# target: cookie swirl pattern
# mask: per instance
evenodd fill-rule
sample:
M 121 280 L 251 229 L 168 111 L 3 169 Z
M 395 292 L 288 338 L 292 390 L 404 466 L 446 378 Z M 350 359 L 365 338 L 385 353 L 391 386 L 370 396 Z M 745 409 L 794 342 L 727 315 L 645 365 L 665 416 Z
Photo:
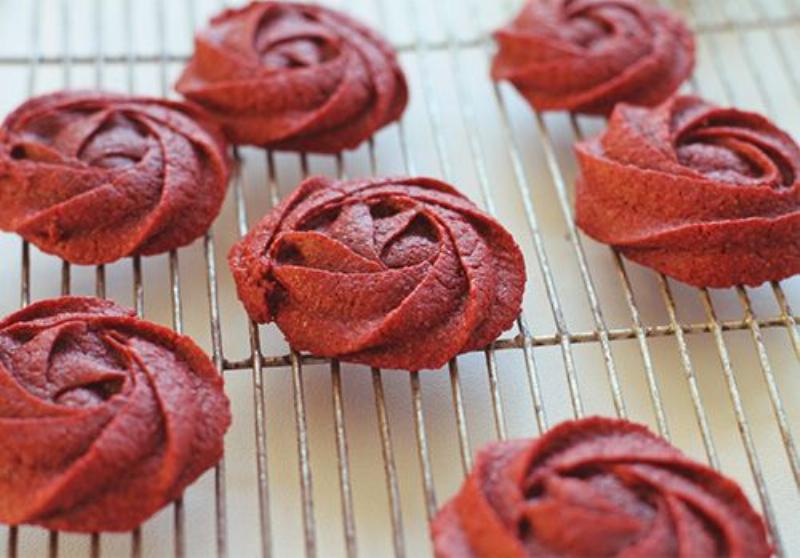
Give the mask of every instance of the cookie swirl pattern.
M 755 285 L 800 274 L 800 148 L 791 137 L 761 115 L 728 108 L 721 108 L 695 97 L 675 97 L 654 110 L 622 105 L 614 113 L 607 129 L 600 137 L 578 144 L 577 149 L 582 175 L 577 184 L 577 222 L 585 232 L 599 241 L 616 246 L 628 258 L 695 286 L 726 287 L 739 284 Z
M 449 185 L 428 178 L 408 178 L 337 181 L 312 177 L 262 220 L 232 251 L 229 258 L 241 298 L 252 318 L 259 322 L 275 321 L 295 348 L 319 355 L 388 368 L 411 369 L 438 368 L 460 352 L 484 347 L 513 324 L 519 313 L 525 281 L 525 268 L 520 250 L 508 232 Z
M 36 524 L 50 529 L 79 532 L 129 531 L 174 499 L 223 456 L 223 435 L 231 422 L 230 412 L 221 377 L 207 356 L 188 338 L 136 318 L 132 312 L 105 301 L 89 298 L 67 297 L 34 304 L 0 322 L 0 524 Z
M 218 119 L 232 143 L 261 145 L 274 149 L 332 153 L 357 147 L 379 129 L 400 117 L 408 101 L 408 88 L 394 51 L 382 37 L 359 22 L 339 12 L 314 5 L 285 2 L 255 2 L 243 8 L 225 11 L 212 20 L 209 27 L 198 33 L 195 42 L 195 54 L 176 85 L 177 90 L 190 99 L 202 105 Z
M 61 92 L 30 99 L 7 117 L 0 131 L 0 229 L 15 232 L 43 250 L 77 264 L 103 264 L 134 255 L 153 255 L 185 246 L 206 232 L 220 211 L 227 188 L 228 169 L 224 140 L 218 128 L 198 109 L 185 104 L 156 99 L 92 92 Z
M 516 86 L 532 106 L 541 110 L 565 110 L 589 114 L 609 114 L 618 101 L 652 107 L 669 97 L 691 73 L 694 66 L 695 46 L 692 33 L 677 15 L 639 0 L 530 0 L 512 23 L 494 34 L 499 48 L 493 63 L 492 74 L 495 80 L 508 80 Z
M 755 512 L 738 486 L 712 469 L 692 461 L 643 427 L 626 421 L 593 418 L 561 424 L 538 439 L 495 443 L 480 453 L 474 469 L 456 497 L 444 506 L 432 524 L 436 558 L 506 558 L 592 556 L 643 558 L 658 556 L 768 558 L 772 553 L 762 519 Z

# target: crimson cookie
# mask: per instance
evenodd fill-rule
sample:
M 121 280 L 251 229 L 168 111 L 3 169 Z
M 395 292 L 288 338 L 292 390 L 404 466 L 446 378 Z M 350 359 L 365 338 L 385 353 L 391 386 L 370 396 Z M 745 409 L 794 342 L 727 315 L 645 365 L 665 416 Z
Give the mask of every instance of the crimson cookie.
M 31 99 L 10 114 L 0 130 L 0 229 L 17 233 L 43 250 L 77 264 L 103 264 L 131 255 L 152 255 L 185 246 L 206 232 L 219 212 L 225 196 L 228 173 L 224 141 L 218 129 L 199 110 L 185 104 L 155 99 L 94 92 L 60 92 Z
M 582 556 L 644 558 L 671 556 L 702 558 L 767 558 L 773 555 L 762 520 L 749 504 L 739 486 L 712 469 L 692 461 L 644 427 L 626 421 L 592 418 L 564 423 L 535 440 L 522 440 L 492 444 L 479 453 L 476 465 L 456 497 L 443 507 L 432 524 L 436 558 L 482 558 L 571 557 Z
M 779 280 L 800 273 L 800 147 L 786 134 L 761 115 L 715 106 L 696 97 L 677 97 L 652 110 L 622 105 L 615 110 L 605 134 L 576 146 L 582 174 L 577 185 L 577 223 L 593 238 L 616 247 L 628 258 L 695 286 L 724 287 L 740 284 L 755 286 L 769 280 Z
M 399 118 L 406 106 L 408 97 L 406 80 L 391 46 L 376 33 L 357 21 L 339 12 L 315 5 L 285 2 L 255 2 L 243 8 L 227 10 L 211 20 L 210 25 L 195 37 L 195 53 L 176 85 L 176 89 L 188 98 L 204 106 L 221 122 L 228 137 L 233 143 L 252 144 L 277 149 L 332 153 L 356 147 L 379 129 Z
M 618 102 L 653 106 L 667 99 L 691 73 L 694 66 L 695 48 L 693 36 L 683 21 L 676 15 L 641 0 L 530 0 L 511 24 L 495 33 L 499 49 L 493 63 L 492 75 L 495 80 L 510 80 L 534 108 L 541 110 L 567 110 L 580 113 L 607 115 Z
M 253 320 L 261 323 L 275 321 L 295 349 L 373 366 L 415 370 L 440 367 L 460 352 L 482 348 L 511 326 L 519 314 L 525 281 L 525 268 L 521 252 L 509 233 L 451 186 L 428 178 L 375 179 L 344 182 L 318 177 L 306 181 L 257 225 L 231 252 L 229 259 L 240 297 Z
M 231 419 L 222 379 L 209 359 L 191 340 L 165 328 L 137 319 L 133 312 L 99 299 L 67 297 L 34 304 L 0 322 L 0 522 L 8 524 L 33 524 L 56 530 L 79 532 L 130 531 L 181 494 L 183 490 L 222 457 L 223 437 Z

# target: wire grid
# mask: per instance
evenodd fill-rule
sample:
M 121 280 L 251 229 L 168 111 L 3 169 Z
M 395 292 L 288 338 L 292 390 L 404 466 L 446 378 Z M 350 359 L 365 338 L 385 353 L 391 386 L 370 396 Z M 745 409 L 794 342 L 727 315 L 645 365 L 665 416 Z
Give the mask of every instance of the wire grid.
M 502 219 L 513 205 L 518 219 L 511 228 L 525 250 L 531 277 L 524 311 L 514 331 L 480 353 L 453 359 L 446 373 L 397 374 L 369 371 L 289 351 L 271 328 L 243 327 L 243 314 L 223 315 L 234 295 L 212 232 L 197 246 L 163 258 L 135 259 L 106 267 L 97 267 L 90 282 L 84 270 L 60 263 L 60 293 L 93 284 L 97 297 L 129 285 L 137 313 L 198 335 L 225 376 L 235 404 L 249 393 L 252 407 L 235 416 L 252 415 L 247 457 L 238 443 L 212 475 L 190 491 L 207 493 L 188 513 L 182 500 L 131 535 L 78 537 L 26 528 L 2 530 L 8 555 L 248 556 L 422 555 L 431 553 L 425 526 L 442 500 L 452 494 L 472 463 L 475 441 L 536 434 L 560 419 L 600 412 L 648 422 L 662 435 L 741 481 L 767 519 L 777 549 L 800 556 L 800 540 L 790 528 L 799 511 L 800 465 L 794 435 L 798 425 L 800 336 L 790 304 L 800 296 L 797 280 L 757 288 L 713 291 L 690 289 L 623 261 L 617 253 L 580 237 L 572 222 L 571 186 L 575 171 L 568 144 L 598 130 L 602 123 L 572 116 L 533 114 L 504 84 L 476 93 L 492 50 L 488 31 L 518 9 L 520 2 L 433 2 L 366 0 L 329 3 L 360 15 L 392 36 L 412 79 L 415 111 L 354 154 L 329 158 L 278 154 L 250 149 L 236 150 L 231 205 L 213 230 L 228 245 L 270 206 L 311 171 L 338 175 L 427 172 L 468 188 L 477 202 Z M 190 47 L 172 50 L 176 4 L 188 37 L 199 19 L 199 5 L 153 0 L 147 23 L 157 51 L 141 49 L 136 3 L 91 1 L 93 53 L 72 53 L 75 2 L 34 0 L 29 3 L 29 55 L 0 52 L 0 65 L 27 73 L 26 97 L 38 92 L 40 73 L 60 71 L 60 87 L 72 87 L 79 69 L 93 71 L 80 85 L 141 91 L 141 69 L 148 68 L 146 90 L 164 95 Z M 785 121 L 800 101 L 800 69 L 790 56 L 800 43 L 800 6 L 791 0 L 713 0 L 697 2 L 665 2 L 695 23 L 700 43 L 700 68 L 689 89 L 718 100 L 764 110 L 797 135 L 798 123 Z M 21 305 L 31 302 L 37 253 L 23 242 L 19 270 Z M 103 28 L 110 11 L 121 13 L 124 53 L 105 53 Z M 41 51 L 42 23 L 58 12 L 60 46 L 54 54 Z M 291 432 L 295 487 L 288 488 L 281 454 L 284 428 Z M 184 304 L 198 269 L 205 275 L 206 304 Z M 223 344 L 223 323 L 227 338 L 246 336 L 247 357 Z M 333 471 L 312 460 L 312 450 L 336 455 Z M 380 475 L 362 449 L 375 446 Z M 146 308 L 146 292 L 170 306 Z M 438 89 L 444 72 L 450 76 L 451 96 Z M 717 360 L 722 379 L 709 373 L 709 355 Z M 242 460 L 256 472 L 242 483 Z M 184 318 L 184 306 L 193 317 L 206 315 L 202 332 L 197 320 Z M 194 523 L 207 505 L 202 534 Z M 363 434 L 366 421 L 374 422 L 375 436 Z M 487 112 L 493 116 L 496 131 L 486 130 Z M 268 403 L 287 411 L 286 417 L 275 416 Z M 43 268 L 52 269 L 52 258 L 41 258 Z M 237 510 L 250 500 L 247 518 Z M 204 13 L 223 7 L 210 2 Z M 2 271 L 4 284 L 14 271 Z M 452 143 L 461 143 L 457 158 Z

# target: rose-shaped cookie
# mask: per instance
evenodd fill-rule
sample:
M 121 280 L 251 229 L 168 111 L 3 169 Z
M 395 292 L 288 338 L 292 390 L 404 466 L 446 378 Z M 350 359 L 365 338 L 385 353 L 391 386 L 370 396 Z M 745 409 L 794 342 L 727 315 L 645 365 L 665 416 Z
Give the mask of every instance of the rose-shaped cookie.
M 276 322 L 295 349 L 379 367 L 409 369 L 438 368 L 460 352 L 485 347 L 512 324 L 519 314 L 525 281 L 525 269 L 521 252 L 508 232 L 449 185 L 427 178 L 376 179 L 344 182 L 312 177 L 264 218 L 231 252 L 229 259 L 240 297 L 254 321 Z
M 152 255 L 184 246 L 205 233 L 219 212 L 225 196 L 228 172 L 224 140 L 219 130 L 198 108 L 164 100 L 91 92 L 61 92 L 30 99 L 7 117 L 0 131 L 0 229 L 17 233 L 43 250 L 77 264 L 102 264 L 132 255 Z
M 617 102 L 654 106 L 672 95 L 691 73 L 694 66 L 695 48 L 693 36 L 681 19 L 672 13 L 641 0 L 530 0 L 511 24 L 494 34 L 499 47 L 491 72 L 495 80 L 510 80 L 534 108 L 542 110 L 565 110 L 589 114 L 609 114 Z
M 210 26 L 196 35 L 194 55 L 176 85 L 176 89 L 188 98 L 206 107 L 222 124 L 229 139 L 234 143 L 259 145 L 275 149 L 333 153 L 356 147 L 379 129 L 399 118 L 409 99 L 406 81 L 391 45 L 373 31 L 342 13 L 315 5 L 284 2 L 255 2 L 243 8 L 227 10 L 211 20 Z
M 443 507 L 431 526 L 437 558 L 615 557 L 638 558 L 665 556 L 701 558 L 768 558 L 772 553 L 763 522 L 737 485 L 712 469 L 691 460 L 643 427 L 626 421 L 593 418 L 563 423 L 536 440 L 523 440 L 493 444 L 479 454 L 476 465 L 456 497 Z
M 139 320 L 130 311 L 98 299 L 68 297 L 36 303 L 0 322 L 0 524 L 33 524 L 52 529 L 77 532 L 129 531 L 182 494 L 183 490 L 220 459 L 223 449 L 223 436 L 230 423 L 229 403 L 223 391 L 222 379 L 209 359 L 191 340 L 165 328 Z
M 578 225 L 591 237 L 619 248 L 626 257 L 695 286 L 726 287 L 738 284 L 757 285 L 769 280 L 778 280 L 800 273 L 800 147 L 785 133 L 758 114 L 717 107 L 695 97 L 675 97 L 654 110 L 622 105 L 615 110 L 607 130 L 599 137 L 576 145 L 583 177 L 578 180 L 576 200 Z

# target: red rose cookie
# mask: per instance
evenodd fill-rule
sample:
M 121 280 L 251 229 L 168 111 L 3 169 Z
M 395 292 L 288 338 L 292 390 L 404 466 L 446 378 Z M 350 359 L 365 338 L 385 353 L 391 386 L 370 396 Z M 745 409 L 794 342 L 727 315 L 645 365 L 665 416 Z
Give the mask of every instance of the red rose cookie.
M 479 454 L 476 465 L 456 497 L 443 507 L 431 526 L 437 558 L 617 557 L 634 558 L 673 556 L 700 558 L 767 558 L 773 555 L 763 522 L 736 484 L 712 469 L 688 459 L 682 453 L 641 426 L 626 421 L 594 418 L 564 423 L 535 440 L 522 440 L 492 444 Z
M 225 11 L 211 20 L 210 26 L 196 35 L 195 53 L 176 85 L 179 92 L 207 108 L 222 124 L 230 140 L 235 143 L 258 145 L 276 149 L 332 153 L 356 147 L 379 129 L 400 117 L 407 103 L 408 92 L 405 78 L 391 46 L 375 32 L 344 14 L 320 6 L 286 2 L 254 2 L 246 7 Z
M 7 117 L 0 131 L 0 229 L 17 233 L 43 250 L 77 264 L 102 264 L 133 255 L 152 255 L 185 246 L 206 232 L 220 210 L 226 192 L 228 173 L 224 141 L 218 129 L 197 108 L 164 100 L 94 92 L 61 92 L 30 99 Z
M 68 297 L 36 303 L 0 322 L 0 524 L 33 524 L 56 530 L 79 532 L 130 531 L 177 497 L 223 455 L 223 436 L 231 419 L 222 379 L 210 360 L 191 340 L 165 328 L 137 319 L 133 312 L 99 299 Z
M 500 48 L 493 63 L 492 75 L 495 80 L 510 80 L 534 108 L 541 110 L 566 110 L 581 113 L 606 115 L 619 102 L 650 106 L 660 103 L 674 93 L 693 70 L 695 48 L 693 36 L 683 21 L 676 15 L 641 0 L 530 0 L 512 23 L 494 34 Z
M 525 267 L 520 250 L 508 232 L 448 184 L 425 178 L 374 179 L 344 182 L 312 177 L 263 219 L 228 256 L 240 297 L 255 322 L 276 322 L 294 348 L 315 354 L 379 367 L 415 370 L 440 367 L 461 352 L 484 347 L 512 325 L 519 314 L 525 281 Z
M 695 97 L 677 97 L 652 110 L 622 105 L 615 110 L 605 134 L 576 146 L 582 174 L 578 182 L 576 199 L 578 224 L 590 237 L 619 248 L 626 257 L 695 286 L 726 287 L 739 284 L 758 285 L 766 281 L 779 280 L 800 273 L 800 147 L 786 134 L 762 116 L 733 109 L 720 108 Z

